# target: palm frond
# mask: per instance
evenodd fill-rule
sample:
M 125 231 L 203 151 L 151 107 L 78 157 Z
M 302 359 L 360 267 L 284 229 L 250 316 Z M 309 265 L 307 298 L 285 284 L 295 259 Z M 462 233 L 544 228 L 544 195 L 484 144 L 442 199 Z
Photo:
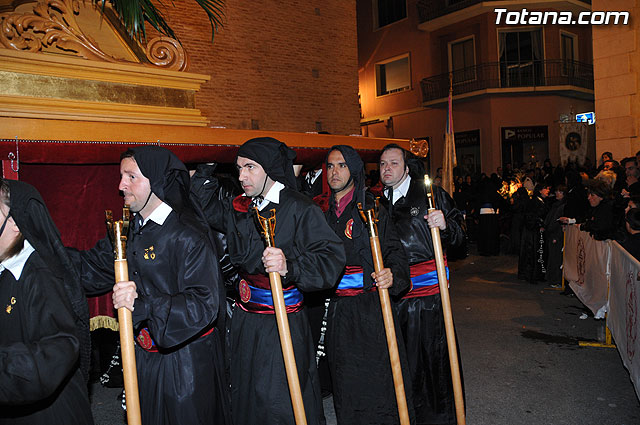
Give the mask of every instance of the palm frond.
M 166 21 L 165 17 L 162 13 L 154 4 L 151 0 L 109 0 L 114 9 L 129 35 L 133 38 L 139 41 L 146 39 L 146 33 L 145 22 L 147 22 L 160 33 L 175 39 L 179 41 L 173 30 Z M 224 16 L 224 0 L 194 0 L 206 13 L 211 26 L 211 41 L 213 42 L 215 33 L 223 26 Z M 104 11 L 104 7 L 107 0 L 92 0 L 98 4 L 102 3 L 102 11 Z M 159 1 L 160 4 L 164 6 L 163 2 Z M 170 6 L 174 6 L 173 0 Z M 165 9 L 169 11 L 170 7 Z

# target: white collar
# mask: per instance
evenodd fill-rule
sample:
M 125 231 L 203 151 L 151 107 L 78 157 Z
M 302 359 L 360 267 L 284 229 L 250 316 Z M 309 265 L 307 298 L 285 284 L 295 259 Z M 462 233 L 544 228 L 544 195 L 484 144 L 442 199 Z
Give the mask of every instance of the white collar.
M 161 202 L 161 204 L 153 210 L 149 216 L 144 219 L 143 224 L 144 226 L 150 220 L 158 224 L 159 225 L 163 225 L 167 218 L 173 210 L 167 203 Z
M 407 195 L 409 188 L 411 180 L 411 178 L 408 174 L 405 179 L 400 185 L 398 188 L 393 190 L 393 204 L 395 204 L 398 199 Z M 386 197 L 388 198 L 389 194 L 389 193 L 388 189 L 384 191 Z
M 284 184 L 277 181 L 276 180 L 272 186 L 264 197 L 263 201 L 258 206 L 258 210 L 262 210 L 270 202 L 277 204 L 279 203 L 279 195 L 281 190 L 285 188 Z
M 306 178 L 308 183 L 312 185 L 318 178 L 322 173 L 322 169 L 318 169 L 320 170 L 313 170 L 308 173 Z M 310 173 L 314 173 L 313 175 Z
M 0 271 L 7 269 L 12 273 L 16 281 L 20 279 L 23 269 L 27 261 L 30 256 L 35 250 L 29 242 L 25 238 L 23 249 L 16 255 L 3 261 L 0 265 Z

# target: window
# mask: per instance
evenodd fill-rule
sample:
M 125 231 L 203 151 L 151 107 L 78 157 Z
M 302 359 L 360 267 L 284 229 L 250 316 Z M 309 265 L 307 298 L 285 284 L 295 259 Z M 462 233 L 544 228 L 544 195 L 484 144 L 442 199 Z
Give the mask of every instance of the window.
M 562 70 L 562 76 L 573 76 L 575 73 L 575 68 L 576 66 L 575 61 L 577 60 L 576 53 L 577 37 L 573 34 L 561 32 L 561 48 Z
M 376 73 L 376 92 L 377 96 L 381 96 L 402 91 L 409 90 L 411 86 L 409 56 L 407 55 L 402 57 L 389 60 L 375 65 Z
M 542 32 L 539 28 L 535 30 L 529 30 L 502 32 L 499 33 L 499 50 L 501 83 L 502 87 L 536 86 L 543 84 L 544 80 Z
M 374 11 L 375 27 L 379 28 L 403 19 L 407 17 L 406 0 L 374 0 Z
M 475 70 L 475 55 L 474 38 L 470 37 L 463 40 L 454 42 L 450 44 L 450 69 L 453 74 L 453 82 L 454 84 L 476 79 Z

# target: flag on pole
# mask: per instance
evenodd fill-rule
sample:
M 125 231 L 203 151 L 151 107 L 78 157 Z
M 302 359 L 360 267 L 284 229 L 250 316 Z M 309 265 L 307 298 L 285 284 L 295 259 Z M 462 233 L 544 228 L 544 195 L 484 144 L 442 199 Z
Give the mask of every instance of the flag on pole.
M 453 195 L 454 191 L 453 169 L 457 164 L 452 115 L 452 94 L 453 90 L 452 83 L 452 74 L 450 74 L 450 86 L 448 98 L 447 117 L 445 139 L 443 161 L 443 172 L 442 187 L 451 195 Z

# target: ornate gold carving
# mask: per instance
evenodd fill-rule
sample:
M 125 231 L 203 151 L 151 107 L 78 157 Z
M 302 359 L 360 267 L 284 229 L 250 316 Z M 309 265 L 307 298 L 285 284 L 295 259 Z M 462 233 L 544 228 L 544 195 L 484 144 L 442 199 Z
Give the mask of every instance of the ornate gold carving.
M 11 12 L 0 14 L 0 41 L 4 47 L 19 50 L 27 50 L 33 52 L 37 52 L 42 50 L 43 45 L 54 46 L 64 50 L 72 51 L 87 59 L 111 62 L 117 62 L 117 60 L 103 52 L 80 28 L 75 17 L 79 12 L 79 2 L 75 0 L 49 0 L 34 5 L 33 12 L 24 14 Z
M 87 59 L 115 63 L 127 62 L 105 53 L 95 41 L 81 29 L 76 19 L 80 12 L 80 0 L 46 0 L 35 5 L 32 13 L 5 12 L 0 14 L 0 45 L 10 49 L 34 52 L 42 52 L 44 46 L 51 46 L 70 52 Z M 186 70 L 188 63 L 186 53 L 182 47 L 176 40 L 166 37 L 159 37 L 149 42 L 146 51 L 146 55 L 151 64 L 165 69 L 182 71 Z
M 429 145 L 427 139 L 411 139 L 409 143 L 409 148 L 410 152 L 419 157 L 424 158 L 427 156 L 429 149 Z
M 172 70 L 181 71 L 185 71 L 188 66 L 188 62 L 186 53 L 183 47 L 175 39 L 167 37 L 158 37 L 153 39 L 148 43 L 146 52 L 147 58 L 152 64 Z

